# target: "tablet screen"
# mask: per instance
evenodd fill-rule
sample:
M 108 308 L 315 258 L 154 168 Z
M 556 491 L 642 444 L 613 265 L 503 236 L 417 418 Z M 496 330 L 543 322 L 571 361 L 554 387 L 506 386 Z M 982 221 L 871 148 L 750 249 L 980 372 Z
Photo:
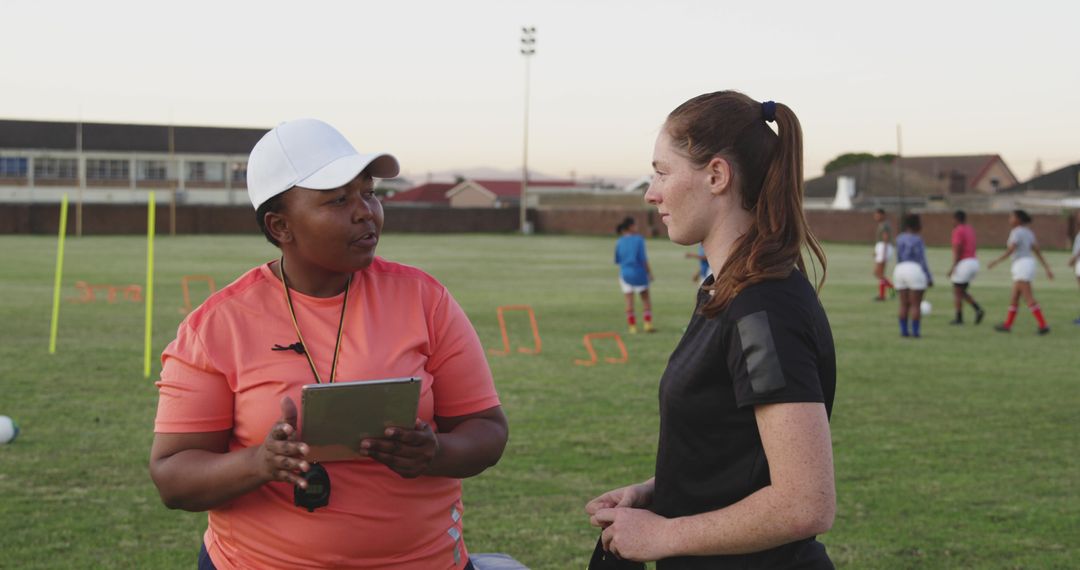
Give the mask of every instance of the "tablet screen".
M 358 452 L 361 440 L 371 437 L 384 437 L 385 429 L 392 426 L 413 429 L 417 412 L 421 379 L 413 377 L 305 385 L 302 390 L 302 401 L 300 423 L 300 439 L 311 447 L 307 459 L 318 462 L 363 459 Z

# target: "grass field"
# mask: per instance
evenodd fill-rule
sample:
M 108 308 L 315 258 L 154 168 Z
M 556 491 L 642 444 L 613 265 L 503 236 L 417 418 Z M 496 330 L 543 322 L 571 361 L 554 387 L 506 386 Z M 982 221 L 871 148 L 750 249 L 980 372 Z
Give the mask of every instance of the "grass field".
M 990 312 L 982 326 L 950 327 L 950 291 L 939 285 L 928 293 L 936 311 L 925 320 L 923 340 L 898 339 L 894 302 L 874 303 L 868 246 L 828 245 L 829 279 L 822 296 L 836 337 L 839 371 L 833 425 L 839 508 L 834 530 L 821 538 L 840 567 L 852 568 L 1068 568 L 1080 565 L 1080 390 L 1078 384 L 1080 328 L 1071 323 L 1080 308 L 1080 293 L 1061 252 L 1048 253 L 1058 280 L 1038 279 L 1035 290 L 1054 331 L 1047 337 L 1036 337 L 1034 319 L 1024 310 L 1012 335 L 994 333 L 991 326 L 1003 317 L 1009 287 L 1007 266 L 981 274 L 972 291 Z M 500 465 L 465 483 L 466 539 L 472 552 L 507 552 L 534 569 L 584 569 L 596 535 L 583 514 L 584 502 L 604 490 L 651 476 L 657 435 L 657 381 L 693 307 L 693 263 L 668 241 L 649 241 L 657 335 L 624 336 L 631 356 L 627 365 L 574 366 L 573 359 L 584 357 L 583 333 L 624 329 L 622 303 L 611 262 L 613 239 L 539 236 L 390 234 L 379 247 L 380 255 L 425 269 L 446 284 L 467 311 L 486 347 L 500 348 L 496 306 L 527 303 L 536 309 L 544 352 L 489 358 L 511 426 L 511 439 Z M 17 443 L 0 447 L 0 568 L 193 568 L 206 515 L 165 510 L 149 479 L 146 466 L 157 392 L 142 374 L 144 306 L 129 302 L 63 303 L 57 355 L 47 355 L 56 237 L 3 236 L 0 287 L 0 413 L 16 417 L 24 431 Z M 162 237 L 157 240 L 154 345 L 155 357 L 172 338 L 182 317 L 180 279 L 184 274 L 210 274 L 221 287 L 247 269 L 274 256 L 276 250 L 257 237 Z M 74 281 L 131 285 L 145 279 L 145 241 L 135 237 L 69 238 L 63 296 L 75 296 Z M 519 314 L 510 318 L 511 342 L 530 345 L 527 319 Z M 931 262 L 941 283 L 949 252 L 931 250 Z M 1001 250 L 982 250 L 984 263 Z M 614 344 L 597 346 L 614 355 Z

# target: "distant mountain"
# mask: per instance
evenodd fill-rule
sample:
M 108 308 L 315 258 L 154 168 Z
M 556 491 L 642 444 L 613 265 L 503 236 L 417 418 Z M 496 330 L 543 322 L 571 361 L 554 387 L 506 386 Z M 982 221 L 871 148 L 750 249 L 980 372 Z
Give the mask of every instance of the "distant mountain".
M 516 180 L 521 178 L 521 171 L 478 166 L 470 168 L 424 172 L 408 172 L 405 176 L 420 183 L 427 182 L 452 182 L 459 178 L 493 180 Z M 557 179 L 557 178 L 535 171 L 530 171 L 530 179 L 534 180 Z
M 520 180 L 521 171 L 513 169 L 501 169 L 489 167 L 479 166 L 470 168 L 424 172 L 411 171 L 402 173 L 402 176 L 411 180 L 418 184 L 429 182 L 442 183 L 456 181 L 459 177 L 474 180 Z M 584 184 L 588 184 L 598 179 L 617 186 L 621 186 L 635 180 L 629 177 L 612 177 L 578 176 L 577 180 Z M 554 176 L 536 171 L 530 171 L 530 181 L 567 180 L 568 177 Z

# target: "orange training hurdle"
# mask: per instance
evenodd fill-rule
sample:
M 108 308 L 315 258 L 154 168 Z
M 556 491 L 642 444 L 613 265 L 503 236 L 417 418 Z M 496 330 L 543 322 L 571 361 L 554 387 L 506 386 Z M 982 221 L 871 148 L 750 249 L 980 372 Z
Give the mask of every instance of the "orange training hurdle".
M 490 353 L 498 355 L 506 355 L 511 352 L 510 347 L 509 336 L 507 331 L 504 313 L 508 311 L 526 311 L 529 317 L 534 341 L 534 348 L 519 347 L 517 352 L 528 354 L 537 354 L 541 352 L 542 346 L 537 324 L 535 313 L 531 306 L 525 305 L 509 305 L 497 307 L 497 313 L 503 344 L 503 350 L 488 349 Z
M 626 346 L 618 333 L 612 332 L 600 332 L 598 333 L 588 333 L 583 336 L 583 342 L 590 356 L 590 360 L 575 359 L 574 364 L 584 366 L 594 366 L 598 361 L 598 356 L 593 346 L 592 341 L 596 339 L 609 338 L 613 338 L 616 342 L 621 354 L 620 358 L 605 357 L 605 361 L 612 364 L 623 363 L 628 362 L 628 354 Z
M 188 314 L 192 309 L 190 290 L 190 283 L 194 281 L 199 282 L 205 281 L 208 285 L 208 296 L 213 294 L 216 290 L 215 280 L 210 275 L 184 275 L 181 280 L 181 285 L 184 302 L 184 307 L 178 309 L 180 314 Z
M 136 302 L 142 302 L 143 299 L 142 294 L 143 290 L 141 286 L 136 284 L 129 285 L 89 284 L 84 281 L 77 281 L 74 285 L 76 290 L 80 291 L 80 295 L 76 297 L 68 298 L 68 302 L 87 303 L 96 301 L 96 290 L 105 290 L 107 293 L 107 302 L 114 305 L 117 301 L 117 296 L 118 292 L 122 291 L 123 299 L 127 301 Z

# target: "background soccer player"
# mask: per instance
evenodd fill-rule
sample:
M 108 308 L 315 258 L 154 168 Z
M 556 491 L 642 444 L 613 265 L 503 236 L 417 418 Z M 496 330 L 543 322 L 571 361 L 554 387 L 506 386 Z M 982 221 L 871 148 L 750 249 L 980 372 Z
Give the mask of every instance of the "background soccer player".
M 873 274 L 878 280 L 878 295 L 873 300 L 884 301 L 887 290 L 895 290 L 893 283 L 889 281 L 885 274 L 887 262 L 893 253 L 891 226 L 888 221 L 884 210 L 879 208 L 875 211 L 873 215 L 876 222 L 874 256 L 875 265 Z
M 954 320 L 949 323 L 957 326 L 963 324 L 962 306 L 965 301 L 972 305 L 975 311 L 975 324 L 980 324 L 986 313 L 967 291 L 969 286 L 976 276 L 980 268 L 976 253 L 976 238 L 974 230 L 970 225 L 966 224 L 966 213 L 962 210 L 957 210 L 954 214 L 954 227 L 951 240 L 954 260 L 949 273 L 953 288 L 954 305 L 956 314 Z
M 626 300 L 626 312 L 628 329 L 631 334 L 637 333 L 634 299 L 635 293 L 640 294 L 642 300 L 644 327 L 645 332 L 655 332 L 652 323 L 651 302 L 649 292 L 649 285 L 653 277 L 647 258 L 644 239 L 636 230 L 636 221 L 631 217 L 626 217 L 615 229 L 620 236 L 615 247 L 615 263 L 620 266 L 620 287 Z
M 1032 218 L 1023 210 L 1015 210 L 1010 214 L 1009 221 L 1011 228 L 1007 243 L 1007 249 L 1004 254 L 989 264 L 991 269 L 1011 255 L 1013 259 L 1011 267 L 1013 286 L 1010 303 L 1006 319 L 1003 323 L 995 326 L 995 330 L 1002 332 L 1010 332 L 1016 316 L 1018 300 L 1022 296 L 1039 324 L 1038 334 L 1043 335 L 1049 333 L 1050 329 L 1033 294 L 1032 282 L 1035 275 L 1035 256 L 1043 266 L 1049 279 L 1053 279 L 1053 274 L 1038 246 L 1035 235 L 1028 227 Z

